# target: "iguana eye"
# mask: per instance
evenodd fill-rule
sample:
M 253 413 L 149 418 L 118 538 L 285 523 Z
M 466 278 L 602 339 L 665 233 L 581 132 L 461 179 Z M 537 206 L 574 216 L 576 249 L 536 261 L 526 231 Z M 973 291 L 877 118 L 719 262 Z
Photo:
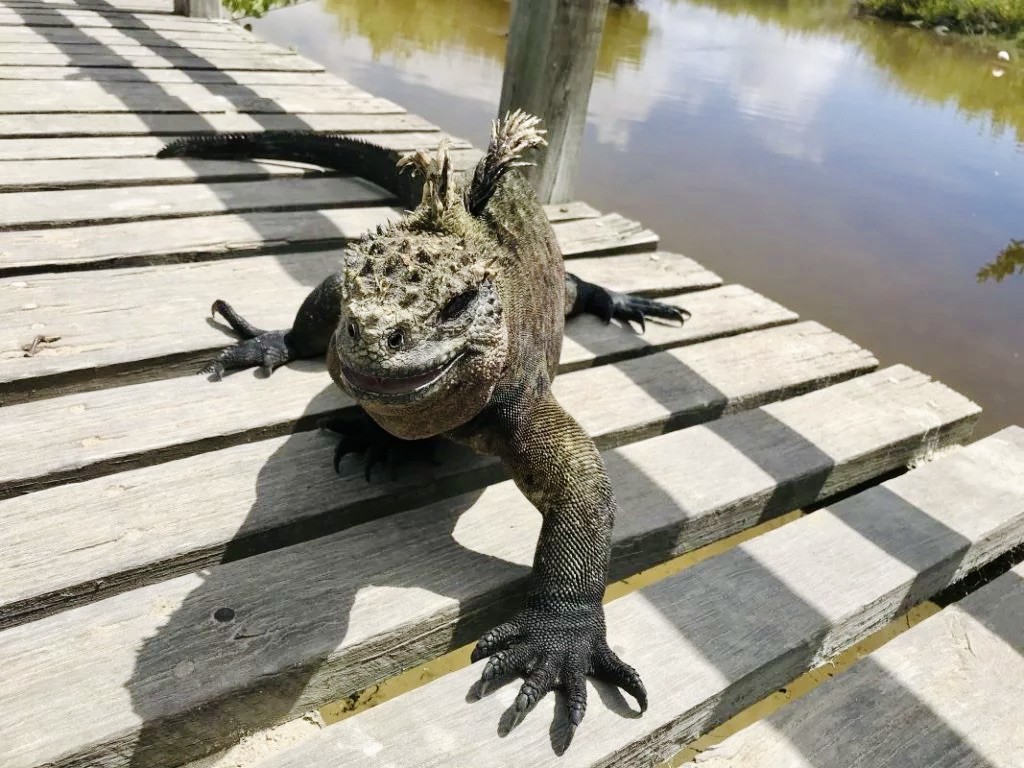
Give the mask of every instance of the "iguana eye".
M 443 321 L 451 320 L 463 314 L 478 296 L 478 288 L 471 288 L 459 294 L 450 300 L 441 311 L 440 318 Z

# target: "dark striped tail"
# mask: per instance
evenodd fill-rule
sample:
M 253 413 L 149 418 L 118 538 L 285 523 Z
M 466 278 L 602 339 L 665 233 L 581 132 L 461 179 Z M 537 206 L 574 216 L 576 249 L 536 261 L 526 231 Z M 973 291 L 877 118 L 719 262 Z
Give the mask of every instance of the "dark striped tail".
M 267 131 L 259 132 L 189 136 L 170 143 L 157 153 L 158 158 L 176 158 L 187 157 L 207 159 L 238 160 L 258 159 L 300 162 L 361 176 L 383 187 L 411 208 L 419 203 L 422 184 L 413 182 L 408 175 L 398 173 L 396 166 L 397 155 L 393 151 L 365 141 L 338 134 L 324 134 L 300 131 Z

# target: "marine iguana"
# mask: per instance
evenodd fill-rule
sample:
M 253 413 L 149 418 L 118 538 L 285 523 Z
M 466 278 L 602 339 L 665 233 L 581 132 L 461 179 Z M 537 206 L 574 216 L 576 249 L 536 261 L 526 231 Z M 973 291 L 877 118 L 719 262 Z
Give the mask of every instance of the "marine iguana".
M 551 383 L 558 366 L 565 317 L 587 312 L 643 324 L 646 316 L 684 321 L 689 313 L 670 305 L 606 290 L 566 273 L 551 226 L 529 183 L 516 169 L 525 151 L 544 142 L 537 118 L 517 111 L 494 124 L 489 146 L 467 185 L 454 181 L 446 143 L 433 156 L 422 150 L 404 156 L 398 163 L 418 170 L 422 181 L 419 204 L 403 218 L 346 248 L 342 269 L 315 288 L 302 305 L 290 330 L 264 331 L 251 325 L 222 300 L 212 305 L 243 338 L 210 364 L 214 374 L 260 365 L 270 369 L 297 358 L 325 355 L 331 377 L 371 418 L 352 428 L 338 450 L 387 451 L 400 441 L 442 436 L 500 458 L 521 490 L 544 516 L 524 609 L 483 636 L 471 654 L 473 661 L 490 657 L 481 675 L 481 688 L 497 678 L 517 675 L 525 678 L 512 709 L 515 723 L 552 688 L 564 689 L 568 704 L 567 746 L 586 709 L 585 677 L 589 674 L 626 690 L 645 711 L 648 697 L 638 672 L 617 657 L 607 643 L 602 598 L 606 583 L 616 502 L 596 444 L 552 396 Z M 333 168 L 356 168 L 400 195 L 410 193 L 395 180 L 394 165 L 387 150 L 344 137 L 298 132 L 267 132 L 183 139 L 162 149 L 160 157 L 257 158 L 298 160 Z

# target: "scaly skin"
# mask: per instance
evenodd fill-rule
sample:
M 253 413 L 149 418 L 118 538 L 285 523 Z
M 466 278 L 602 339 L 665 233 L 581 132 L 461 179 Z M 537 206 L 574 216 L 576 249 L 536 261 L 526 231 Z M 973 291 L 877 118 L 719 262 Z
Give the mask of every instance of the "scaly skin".
M 639 676 L 608 647 L 601 599 L 605 588 L 616 504 L 601 457 L 592 440 L 552 397 L 551 382 L 556 373 L 566 317 L 585 312 L 643 323 L 645 315 L 684 321 L 686 312 L 654 301 L 617 294 L 566 274 L 552 229 L 528 182 L 514 169 L 523 151 L 543 142 L 535 118 L 515 112 L 496 125 L 488 151 L 465 190 L 455 188 L 444 145 L 433 157 L 422 151 L 405 156 L 399 165 L 413 165 L 422 178 L 421 202 L 407 217 L 347 248 L 342 271 L 327 278 L 303 303 L 291 330 L 267 332 L 253 327 L 220 300 L 213 306 L 244 338 L 212 363 L 215 373 L 257 365 L 272 368 L 296 358 L 324 354 L 335 383 L 354 398 L 373 421 L 341 427 L 349 433 L 338 451 L 365 450 L 369 468 L 397 441 L 443 436 L 500 458 L 519 487 L 544 517 L 524 610 L 484 635 L 473 652 L 473 661 L 490 656 L 482 674 L 483 685 L 502 676 L 521 675 L 525 678 L 513 708 L 516 721 L 550 690 L 559 686 L 567 693 L 569 729 L 566 744 L 586 713 L 586 675 L 590 674 L 625 689 L 646 709 L 646 692 Z M 170 145 L 161 156 L 262 157 L 312 161 L 324 165 L 350 160 L 359 168 L 381 163 L 372 147 L 341 138 L 271 133 L 191 140 Z M 390 182 L 397 195 L 404 188 Z

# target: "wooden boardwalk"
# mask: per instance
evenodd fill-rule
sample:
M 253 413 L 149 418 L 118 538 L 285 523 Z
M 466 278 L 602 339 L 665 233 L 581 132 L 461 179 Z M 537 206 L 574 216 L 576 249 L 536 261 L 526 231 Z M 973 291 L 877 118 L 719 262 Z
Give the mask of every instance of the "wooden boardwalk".
M 361 178 L 291 164 L 153 159 L 166 140 L 191 133 L 298 127 L 351 132 L 400 152 L 438 144 L 438 127 L 226 22 L 175 17 L 167 0 L 0 0 L 0 718 L 2 768 L 174 768 L 354 694 L 472 640 L 507 612 L 524 584 L 539 526 L 539 517 L 493 461 L 452 448 L 439 463 L 366 483 L 356 461 L 333 473 L 330 439 L 315 429 L 320 416 L 353 407 L 333 386 L 318 362 L 292 365 L 267 378 L 242 372 L 216 385 L 193 373 L 230 338 L 208 315 L 211 300 L 221 296 L 267 327 L 286 326 L 304 295 L 333 268 L 344 243 L 401 213 L 390 193 Z M 609 641 L 645 675 L 652 708 L 635 718 L 622 697 L 599 686 L 570 752 L 554 755 L 555 695 L 503 739 L 495 731 L 516 687 L 467 703 L 477 664 L 260 755 L 259 766 L 649 766 L 1024 541 L 1024 430 L 1014 426 L 965 448 L 980 408 L 927 375 L 900 365 L 885 367 L 850 340 L 670 251 L 643 225 L 579 202 L 547 208 L 565 255 L 583 279 L 680 303 L 694 314 L 684 328 L 650 323 L 646 335 L 584 317 L 568 328 L 556 396 L 601 445 L 623 513 L 616 524 L 612 570 L 617 579 L 849 490 L 860 491 L 608 605 Z M 700 757 L 709 766 L 1020 767 L 1024 757 L 1018 710 L 1024 695 L 1024 572 L 1019 567 L 917 627 L 809 696 Z M 478 152 L 456 138 L 456 163 L 471 168 Z

